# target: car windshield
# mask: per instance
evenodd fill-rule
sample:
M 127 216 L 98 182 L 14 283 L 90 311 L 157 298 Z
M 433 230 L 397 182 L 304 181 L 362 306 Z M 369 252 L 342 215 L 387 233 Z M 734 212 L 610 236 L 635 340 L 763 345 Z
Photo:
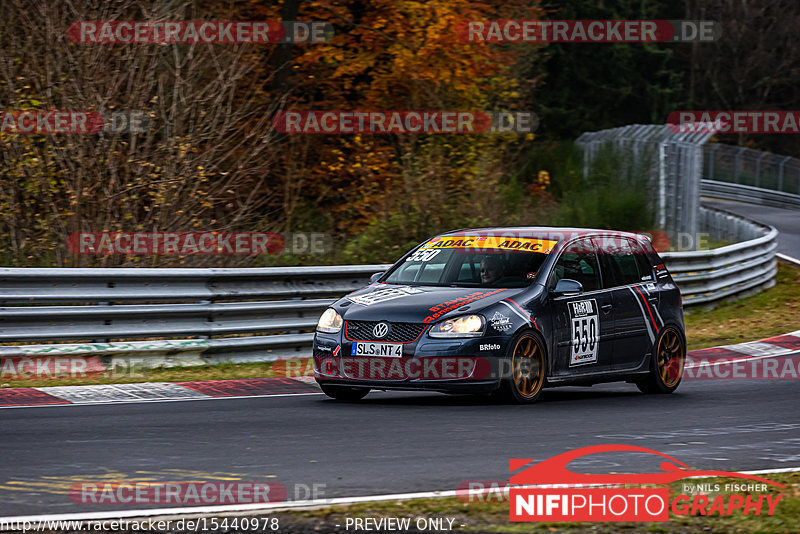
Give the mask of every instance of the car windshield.
M 515 238 L 476 236 L 447 236 L 433 239 L 423 244 L 404 260 L 393 268 L 385 279 L 385 283 L 416 285 L 469 287 L 508 288 L 525 287 L 534 281 L 539 269 L 556 242 L 530 238 Z

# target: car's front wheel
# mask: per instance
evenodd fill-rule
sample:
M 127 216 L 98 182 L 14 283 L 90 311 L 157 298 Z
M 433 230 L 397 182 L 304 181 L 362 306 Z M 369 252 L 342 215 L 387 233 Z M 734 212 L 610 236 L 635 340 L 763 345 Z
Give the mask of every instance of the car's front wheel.
M 676 390 L 681 381 L 686 357 L 686 348 L 684 338 L 678 329 L 672 326 L 668 326 L 663 329 L 659 336 L 651 362 L 650 372 L 645 379 L 637 383 L 638 390 L 648 394 L 668 394 Z
M 320 387 L 327 396 L 337 400 L 348 401 L 356 401 L 362 399 L 369 393 L 370 389 L 368 388 L 352 387 L 320 384 Z
M 500 401 L 522 404 L 535 402 L 538 398 L 544 385 L 546 370 L 546 359 L 544 343 L 539 335 L 530 331 L 520 334 L 512 340 L 509 353 L 502 368 L 503 375 L 500 387 L 494 395 Z

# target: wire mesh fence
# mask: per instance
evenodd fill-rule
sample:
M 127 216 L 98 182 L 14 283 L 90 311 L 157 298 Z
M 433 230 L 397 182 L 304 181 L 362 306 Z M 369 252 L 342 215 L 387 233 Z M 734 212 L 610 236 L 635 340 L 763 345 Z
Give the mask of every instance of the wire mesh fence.
M 675 133 L 665 125 L 631 125 L 595 132 L 585 132 L 575 142 L 584 152 L 584 176 L 588 176 L 593 162 L 603 147 L 611 146 L 616 150 L 623 151 L 628 165 L 639 169 L 648 175 L 648 197 L 656 216 L 656 224 L 672 238 L 682 234 L 696 235 L 698 228 L 700 186 L 703 170 L 703 145 L 712 135 L 707 133 Z
M 782 155 L 759 151 L 737 146 L 714 143 L 704 145 L 704 158 L 703 179 L 736 184 L 777 191 L 796 195 L 800 194 L 800 159 Z

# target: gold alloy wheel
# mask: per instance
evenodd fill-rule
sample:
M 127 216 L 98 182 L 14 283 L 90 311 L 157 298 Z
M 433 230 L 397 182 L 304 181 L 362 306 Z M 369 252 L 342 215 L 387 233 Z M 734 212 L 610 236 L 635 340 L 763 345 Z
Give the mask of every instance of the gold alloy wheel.
M 680 381 L 683 372 L 686 355 L 679 334 L 675 329 L 670 327 L 662 333 L 657 350 L 657 366 L 658 372 L 664 385 L 669 388 L 675 387 Z
M 511 365 L 513 383 L 518 394 L 526 398 L 533 398 L 540 392 L 544 379 L 544 351 L 538 339 L 533 334 L 524 334 L 517 342 L 514 348 Z

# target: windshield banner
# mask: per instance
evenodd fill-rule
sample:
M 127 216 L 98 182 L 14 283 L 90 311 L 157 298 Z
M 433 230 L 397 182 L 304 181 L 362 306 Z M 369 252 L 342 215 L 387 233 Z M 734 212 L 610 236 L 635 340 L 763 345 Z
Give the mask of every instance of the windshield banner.
M 447 236 L 432 239 L 420 247 L 422 249 L 433 249 L 466 248 L 482 250 L 501 250 L 531 252 L 536 252 L 549 254 L 558 241 L 530 238 L 501 237 L 489 236 Z

